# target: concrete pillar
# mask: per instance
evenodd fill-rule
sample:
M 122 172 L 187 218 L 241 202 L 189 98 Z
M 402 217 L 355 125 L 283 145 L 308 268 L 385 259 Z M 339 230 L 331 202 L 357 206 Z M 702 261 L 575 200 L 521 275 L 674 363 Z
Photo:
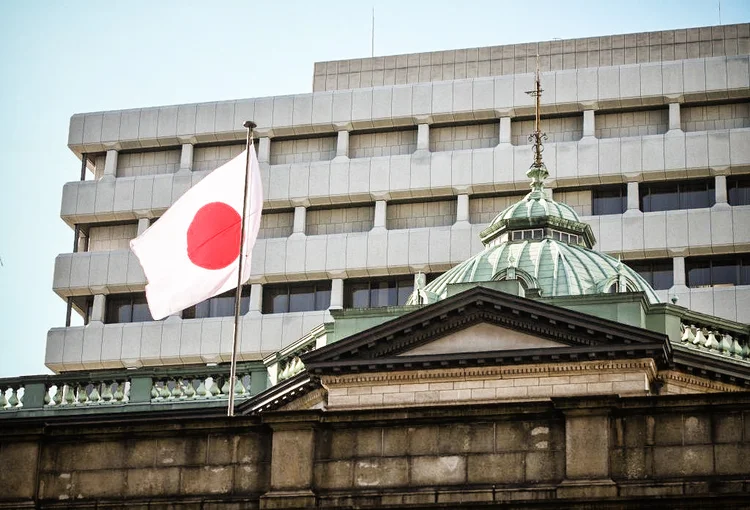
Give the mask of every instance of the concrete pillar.
M 719 204 L 728 205 L 728 197 L 726 177 L 725 175 L 715 175 L 715 198 L 717 207 Z
M 469 194 L 461 194 L 457 196 L 457 211 L 456 222 L 469 222 L 470 209 L 469 206 Z
M 105 317 L 106 303 L 106 296 L 102 294 L 94 295 L 91 315 L 89 318 L 89 323 L 96 322 L 104 322 Z
M 107 150 L 106 154 L 103 178 L 112 178 L 116 177 L 117 164 L 118 160 L 118 150 L 111 149 Z
M 680 103 L 669 103 L 669 131 L 676 130 L 681 130 L 681 121 L 680 110 L 681 106 Z
M 297 206 L 294 210 L 293 230 L 293 234 L 298 234 L 305 235 L 306 225 L 306 207 L 302 206 Z
M 259 163 L 270 163 L 270 149 L 271 141 L 269 137 L 260 137 L 259 140 L 258 159 Z
M 151 222 L 149 218 L 140 218 L 138 221 L 138 226 L 137 235 L 140 235 L 147 230 L 150 226 Z
M 511 117 L 501 117 L 499 121 L 499 144 L 507 143 L 511 143 Z
M 344 280 L 340 278 L 333 278 L 332 281 L 331 296 L 329 310 L 338 310 L 343 309 L 344 289 Z
M 248 314 L 259 314 L 262 312 L 263 288 L 262 284 L 256 283 L 251 285 L 250 292 L 249 307 Z
M 640 211 L 639 194 L 639 182 L 627 182 L 627 211 Z
M 377 200 L 375 203 L 375 208 L 374 221 L 373 228 L 386 228 L 387 214 L 387 202 L 384 200 Z
M 430 141 L 430 135 L 429 133 L 430 129 L 429 124 L 423 123 L 418 125 L 417 142 L 417 150 L 424 150 L 429 151 Z
M 686 287 L 686 281 L 685 258 L 683 257 L 673 257 L 673 286 L 678 287 Z
M 594 110 L 583 110 L 583 137 L 595 137 L 595 114 Z
M 193 161 L 193 152 L 194 146 L 190 143 L 183 143 L 182 146 L 180 160 L 179 172 L 183 173 L 192 171 Z
M 349 158 L 349 130 L 342 130 L 337 132 L 336 158 Z

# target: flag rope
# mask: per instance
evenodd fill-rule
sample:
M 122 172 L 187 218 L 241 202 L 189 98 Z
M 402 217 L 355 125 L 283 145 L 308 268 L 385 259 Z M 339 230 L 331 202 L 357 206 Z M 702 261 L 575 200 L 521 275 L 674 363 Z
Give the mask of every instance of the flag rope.
M 248 189 L 250 178 L 250 152 L 253 142 L 253 130 L 257 125 L 251 121 L 247 121 L 242 125 L 247 129 L 246 142 L 246 160 L 243 202 L 241 220 L 241 227 L 240 248 L 238 260 L 238 277 L 235 300 L 235 306 L 233 336 L 233 345 L 231 355 L 229 389 L 227 415 L 229 417 L 234 417 L 234 412 L 236 377 L 236 368 L 239 334 L 239 323 L 242 287 L 243 282 L 242 279 L 245 239 L 247 208 Z

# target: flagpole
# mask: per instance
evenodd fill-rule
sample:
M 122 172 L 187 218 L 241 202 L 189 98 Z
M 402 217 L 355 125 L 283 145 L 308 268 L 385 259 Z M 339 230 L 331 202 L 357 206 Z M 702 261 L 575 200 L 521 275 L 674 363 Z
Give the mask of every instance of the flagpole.
M 253 142 L 253 130 L 257 125 L 251 121 L 247 121 L 242 125 L 247 129 L 246 140 L 246 161 L 243 202 L 241 222 L 240 252 L 238 266 L 238 275 L 235 302 L 233 341 L 233 345 L 231 354 L 230 377 L 227 416 L 234 417 L 235 388 L 236 382 L 236 362 L 239 340 L 239 325 L 241 298 L 243 281 L 242 280 L 244 254 L 248 190 L 250 179 L 250 149 Z

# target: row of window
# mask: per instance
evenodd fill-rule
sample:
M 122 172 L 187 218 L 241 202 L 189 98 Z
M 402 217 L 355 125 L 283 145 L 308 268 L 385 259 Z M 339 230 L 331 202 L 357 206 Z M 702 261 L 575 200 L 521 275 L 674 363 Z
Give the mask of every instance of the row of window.
M 750 285 L 750 254 L 701 257 L 689 257 L 685 259 L 686 285 L 693 288 L 716 286 Z M 629 261 L 625 263 L 639 274 L 656 290 L 670 289 L 674 283 L 673 259 L 654 259 L 645 261 Z
M 707 208 L 712 206 L 716 203 L 715 192 L 715 178 L 693 180 L 640 183 L 639 188 L 640 210 L 644 212 L 653 212 L 684 209 Z M 627 185 L 614 185 L 597 187 L 592 189 L 592 215 L 621 214 L 627 210 Z M 728 202 L 730 206 L 750 205 L 750 176 L 727 177 L 727 184 Z
M 269 284 L 263 286 L 262 313 L 267 314 L 324 310 L 330 307 L 331 281 L 297 283 Z M 344 286 L 344 308 L 369 308 L 404 305 L 413 290 L 414 277 L 410 275 L 396 277 L 346 280 Z M 712 286 L 737 285 L 750 285 L 750 254 L 703 257 L 688 257 L 685 262 L 687 286 L 694 288 Z M 143 322 L 152 320 L 144 293 L 108 295 L 106 302 L 105 323 Z M 670 289 L 674 285 L 673 259 L 654 259 L 643 261 L 629 261 L 625 263 L 639 274 L 656 290 Z M 234 289 L 182 311 L 182 318 L 228 317 L 234 315 L 235 293 Z M 250 288 L 244 287 L 239 308 L 244 315 L 249 309 Z M 92 297 L 86 303 L 87 317 L 91 315 Z M 427 274 L 427 282 L 434 280 L 440 273 Z

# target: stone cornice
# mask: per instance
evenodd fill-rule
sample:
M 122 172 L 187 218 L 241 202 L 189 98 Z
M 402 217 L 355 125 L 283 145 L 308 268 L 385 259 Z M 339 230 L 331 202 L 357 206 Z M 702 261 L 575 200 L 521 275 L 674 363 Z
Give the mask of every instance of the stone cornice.
M 431 370 L 393 371 L 339 375 L 325 375 L 320 378 L 324 387 L 378 384 L 400 384 L 427 381 L 431 382 L 494 379 L 506 379 L 545 376 L 571 376 L 605 372 L 610 373 L 645 372 L 651 382 L 657 377 L 657 367 L 653 359 L 647 358 L 626 360 L 610 360 L 563 363 L 536 364 L 507 366 L 452 368 L 438 368 Z
M 715 381 L 694 375 L 674 370 L 666 370 L 658 372 L 657 377 L 667 383 L 674 382 L 681 386 L 689 386 L 695 389 L 707 390 L 714 392 L 731 392 L 746 391 L 741 386 L 724 383 L 719 381 Z

